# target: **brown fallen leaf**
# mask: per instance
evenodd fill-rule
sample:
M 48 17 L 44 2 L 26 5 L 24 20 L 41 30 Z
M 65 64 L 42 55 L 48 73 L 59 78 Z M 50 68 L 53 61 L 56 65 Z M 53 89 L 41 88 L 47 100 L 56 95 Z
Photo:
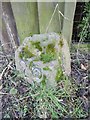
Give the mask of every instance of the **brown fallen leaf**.
M 82 64 L 81 65 L 81 69 L 83 70 L 87 70 L 87 67 Z

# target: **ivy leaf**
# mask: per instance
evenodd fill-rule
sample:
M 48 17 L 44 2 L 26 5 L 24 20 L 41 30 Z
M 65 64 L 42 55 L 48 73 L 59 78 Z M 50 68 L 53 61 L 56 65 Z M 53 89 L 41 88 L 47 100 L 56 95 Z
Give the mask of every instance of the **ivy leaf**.
M 14 94 L 13 95 L 17 94 L 17 89 L 13 88 L 10 90 L 10 94 Z

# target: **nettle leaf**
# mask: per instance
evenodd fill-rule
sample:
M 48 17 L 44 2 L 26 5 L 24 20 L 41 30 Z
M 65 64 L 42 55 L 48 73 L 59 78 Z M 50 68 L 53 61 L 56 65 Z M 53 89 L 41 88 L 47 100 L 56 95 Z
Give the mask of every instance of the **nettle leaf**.
M 13 95 L 17 94 L 17 89 L 13 88 L 10 90 L 10 94 L 14 94 Z

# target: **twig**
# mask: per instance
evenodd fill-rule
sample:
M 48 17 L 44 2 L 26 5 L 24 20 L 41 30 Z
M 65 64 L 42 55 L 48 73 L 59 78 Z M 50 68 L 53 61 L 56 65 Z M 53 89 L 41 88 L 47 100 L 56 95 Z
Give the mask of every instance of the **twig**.
M 46 34 L 52 21 L 54 15 L 58 6 L 58 4 L 57 4 L 52 15 L 48 25 L 46 29 Z
M 6 70 L 13 69 L 11 66 L 12 62 L 12 60 L 3 70 L 1 74 L 0 75 L 0 79 L 1 81 Z
M 9 95 L 11 94 L 7 93 L 0 92 L 0 95 Z
M 80 76 L 81 74 L 79 71 L 75 66 L 74 68 L 79 74 Z
M 65 17 L 59 9 L 59 5 L 57 3 L 56 6 L 52 15 L 48 25 L 46 29 L 46 33 L 47 33 L 50 25 L 52 21 L 52 20 L 57 8 L 58 8 L 58 13 L 65 19 L 69 21 L 70 21 L 69 18 Z M 59 15 L 59 19 L 60 21 L 60 17 Z
M 2 73 L 0 75 L 0 79 L 1 81 L 4 74 L 7 69 L 7 67 L 4 69 L 3 69 Z
M 58 12 L 60 13 L 63 18 L 69 21 L 70 21 L 70 19 L 64 16 L 60 10 Z
M 26 99 L 27 99 L 31 96 L 25 96 L 27 97 L 20 98 L 19 101 Z

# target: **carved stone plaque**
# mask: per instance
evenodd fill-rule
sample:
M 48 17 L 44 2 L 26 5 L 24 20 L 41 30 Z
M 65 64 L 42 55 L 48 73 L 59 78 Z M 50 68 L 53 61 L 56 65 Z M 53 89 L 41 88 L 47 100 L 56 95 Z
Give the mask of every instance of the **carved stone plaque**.
M 56 86 L 57 81 L 59 81 L 60 77 L 60 76 L 62 73 L 63 70 L 67 75 L 70 74 L 70 65 L 68 58 L 67 58 L 68 56 L 67 55 L 65 59 L 64 53 L 69 55 L 70 58 L 70 56 L 68 45 L 64 43 L 66 42 L 60 37 L 60 35 L 59 34 L 52 32 L 54 33 L 37 34 L 34 35 L 26 38 L 25 39 L 20 47 L 16 50 L 15 55 L 16 68 L 25 75 L 25 77 L 31 84 L 34 81 L 38 82 L 36 83 L 45 82 L 47 85 Z M 68 50 L 62 52 L 62 50 L 64 50 L 63 46 L 67 46 L 65 47 L 68 48 Z M 67 70 L 64 68 L 68 68 L 69 70 L 65 71 Z M 68 63 L 65 62 L 67 62 L 68 60 Z M 69 67 L 66 66 L 68 65 Z

